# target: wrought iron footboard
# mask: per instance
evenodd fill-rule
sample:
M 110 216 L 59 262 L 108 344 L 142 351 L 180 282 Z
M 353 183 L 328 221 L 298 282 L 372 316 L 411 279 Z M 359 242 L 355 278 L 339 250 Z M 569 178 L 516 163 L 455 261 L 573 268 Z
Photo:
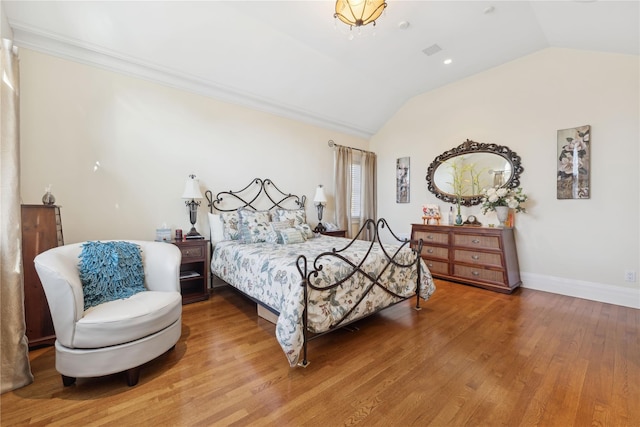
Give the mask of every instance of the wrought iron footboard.
M 379 312 L 384 309 L 411 298 L 403 296 L 391 290 L 382 280 L 386 272 L 392 265 L 401 268 L 416 268 L 417 274 L 415 291 L 416 301 L 415 309 L 420 311 L 420 291 L 421 275 L 420 262 L 423 243 L 421 239 L 415 243 L 405 239 L 400 239 L 389 227 L 385 219 L 376 220 L 368 219 L 354 238 L 345 247 L 322 253 L 314 258 L 310 269 L 306 255 L 299 255 L 296 261 L 298 270 L 302 278 L 301 285 L 304 289 L 303 338 L 303 357 L 299 365 L 305 367 L 309 364 L 308 357 L 308 342 L 313 339 Z M 350 308 L 324 332 L 317 333 L 309 331 L 308 316 L 309 290 L 321 291 L 330 291 L 349 281 L 354 275 L 360 275 L 365 278 L 366 288 L 360 297 L 355 300 Z M 344 277 L 326 286 L 317 286 L 313 284 L 311 278 L 317 276 L 323 268 L 323 262 L 327 262 L 328 258 L 338 258 L 353 269 Z M 355 319 L 347 320 L 371 292 L 377 288 L 395 297 L 396 301 L 388 306 L 380 308 L 362 317 Z M 365 255 L 357 264 L 342 254 L 349 249 L 359 237 L 363 235 L 373 227 L 373 238 Z M 375 276 L 362 268 L 375 245 L 378 245 L 385 256 L 386 262 L 382 268 Z M 380 230 L 385 228 L 399 244 L 392 254 L 386 249 L 380 238 Z M 412 247 L 414 257 L 407 263 L 401 263 L 396 258 L 400 251 L 408 246 Z

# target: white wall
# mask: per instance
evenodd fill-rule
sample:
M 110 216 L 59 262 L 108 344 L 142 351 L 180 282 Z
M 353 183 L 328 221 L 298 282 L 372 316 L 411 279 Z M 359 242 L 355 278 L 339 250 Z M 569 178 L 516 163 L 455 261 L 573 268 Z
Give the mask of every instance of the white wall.
M 4 9 L 4 3 L 0 0 L 0 37 L 9 39 L 13 41 L 13 32 L 9 25 Z
M 126 238 L 155 239 L 155 229 L 165 223 L 172 228 L 190 229 L 188 213 L 181 197 L 186 178 L 193 172 L 200 180 L 202 191 L 210 189 L 214 192 L 240 189 L 254 178 L 270 178 L 282 191 L 305 195 L 312 200 L 317 184 L 324 184 L 331 202 L 323 219 L 332 219 L 333 151 L 326 145 L 329 138 L 344 145 L 367 149 L 368 141 L 353 137 L 111 72 L 57 58 L 26 49 L 21 49 L 21 196 L 24 204 L 40 204 L 46 186 L 50 184 L 57 203 L 62 206 L 63 231 L 66 243 L 95 239 Z M 199 210 L 197 229 L 203 234 L 208 233 L 205 200 Z M 307 201 L 308 221 L 315 226 L 317 216 L 312 201 Z M 94 170 L 97 161 L 101 166 Z
M 423 203 L 439 203 L 444 210 L 449 208 L 426 191 L 426 169 L 434 157 L 468 139 L 508 146 L 522 157 L 525 169 L 521 182 L 530 198 L 527 214 L 517 215 L 517 241 L 524 286 L 621 304 L 640 307 L 640 287 L 624 281 L 624 270 L 639 271 L 639 140 L 640 130 L 638 57 L 557 49 L 548 49 L 415 98 L 408 102 L 370 142 L 357 138 L 76 63 L 21 48 L 21 192 L 23 203 L 39 204 L 46 185 L 50 184 L 62 210 L 65 241 L 69 243 L 90 239 L 125 238 L 154 239 L 155 229 L 164 222 L 172 228 L 189 229 L 188 215 L 181 196 L 186 175 L 194 172 L 201 180 L 201 189 L 232 190 L 256 177 L 269 177 L 284 190 L 313 197 L 316 184 L 323 183 L 331 197 L 333 178 L 333 155 L 326 140 L 378 152 L 379 215 L 388 219 L 394 231 L 409 234 L 411 223 L 420 221 L 420 209 Z M 556 130 L 587 124 L 592 125 L 592 197 L 588 200 L 556 200 Z M 411 156 L 411 204 L 395 204 L 395 159 Z M 204 205 L 201 209 L 197 226 L 204 235 L 208 230 Z M 317 217 L 310 201 L 306 208 L 311 224 Z M 324 220 L 333 220 L 331 200 Z M 480 213 L 477 206 L 462 213 Z M 96 160 L 102 166 L 94 171 Z M 485 222 L 496 220 L 479 216 Z
M 401 109 L 370 142 L 370 149 L 378 153 L 379 216 L 388 218 L 393 229 L 409 233 L 411 223 L 420 222 L 421 206 L 426 203 L 438 203 L 445 212 L 450 208 L 427 191 L 425 178 L 427 169 L 434 157 L 458 145 L 468 138 L 480 142 L 506 145 L 521 156 L 524 168 L 521 183 L 529 198 L 527 214 L 518 214 L 516 224 L 518 253 L 524 286 L 636 307 L 640 307 L 640 289 L 637 283 L 624 282 L 625 270 L 639 271 L 639 164 L 640 106 L 639 95 L 639 57 L 550 48 L 414 98 Z M 585 200 L 556 200 L 556 130 L 587 125 L 592 125 L 591 199 Z M 411 156 L 411 204 L 395 204 L 395 160 L 404 156 Z M 464 209 L 463 214 L 480 214 L 478 206 Z M 493 216 L 480 217 L 481 222 L 497 222 Z

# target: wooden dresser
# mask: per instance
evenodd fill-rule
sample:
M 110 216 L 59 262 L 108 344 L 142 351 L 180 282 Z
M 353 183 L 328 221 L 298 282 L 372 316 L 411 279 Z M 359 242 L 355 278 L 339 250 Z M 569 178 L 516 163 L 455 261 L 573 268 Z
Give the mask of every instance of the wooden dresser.
M 411 241 L 423 240 L 422 257 L 434 277 L 480 287 L 503 293 L 510 293 L 521 284 L 518 261 L 513 229 L 464 226 L 449 226 L 412 224 Z
M 39 254 L 47 250 L 64 244 L 63 239 L 60 207 L 51 205 L 21 205 L 22 234 L 22 251 L 24 275 L 24 296 L 26 332 L 30 348 L 42 345 L 53 344 L 55 340 L 55 333 L 46 297 L 34 265 L 34 258 Z

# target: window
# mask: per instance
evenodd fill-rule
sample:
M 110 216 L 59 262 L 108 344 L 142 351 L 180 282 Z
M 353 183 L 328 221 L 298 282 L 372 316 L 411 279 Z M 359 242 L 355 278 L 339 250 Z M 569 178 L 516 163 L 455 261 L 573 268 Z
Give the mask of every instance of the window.
M 360 218 L 361 212 L 361 175 L 362 175 L 360 163 L 352 163 L 351 168 L 351 185 L 352 189 L 351 204 L 351 217 L 355 219 Z

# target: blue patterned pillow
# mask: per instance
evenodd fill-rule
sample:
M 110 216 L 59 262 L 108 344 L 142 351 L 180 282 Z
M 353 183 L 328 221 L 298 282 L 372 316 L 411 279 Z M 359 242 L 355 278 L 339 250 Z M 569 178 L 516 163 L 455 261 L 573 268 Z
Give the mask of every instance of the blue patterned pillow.
M 220 214 L 223 222 L 223 235 L 225 240 L 240 240 L 239 223 L 239 215 L 237 211 L 230 212 L 223 212 Z
M 83 286 L 84 304 L 84 310 L 112 300 L 127 298 L 139 292 L 145 291 L 144 280 L 144 271 L 142 263 L 140 248 L 138 245 L 128 242 L 107 242 L 91 241 L 83 244 L 79 262 L 80 278 Z
M 240 239 L 245 243 L 254 243 L 265 242 L 267 241 L 270 228 L 268 224 L 271 220 L 269 211 L 256 211 L 243 208 L 238 210 L 239 216 L 239 223 Z
M 272 216 L 274 221 L 285 221 L 290 219 L 294 221 L 294 226 L 300 225 L 306 223 L 306 213 L 304 209 L 290 209 L 292 210 L 284 209 L 275 209 Z

